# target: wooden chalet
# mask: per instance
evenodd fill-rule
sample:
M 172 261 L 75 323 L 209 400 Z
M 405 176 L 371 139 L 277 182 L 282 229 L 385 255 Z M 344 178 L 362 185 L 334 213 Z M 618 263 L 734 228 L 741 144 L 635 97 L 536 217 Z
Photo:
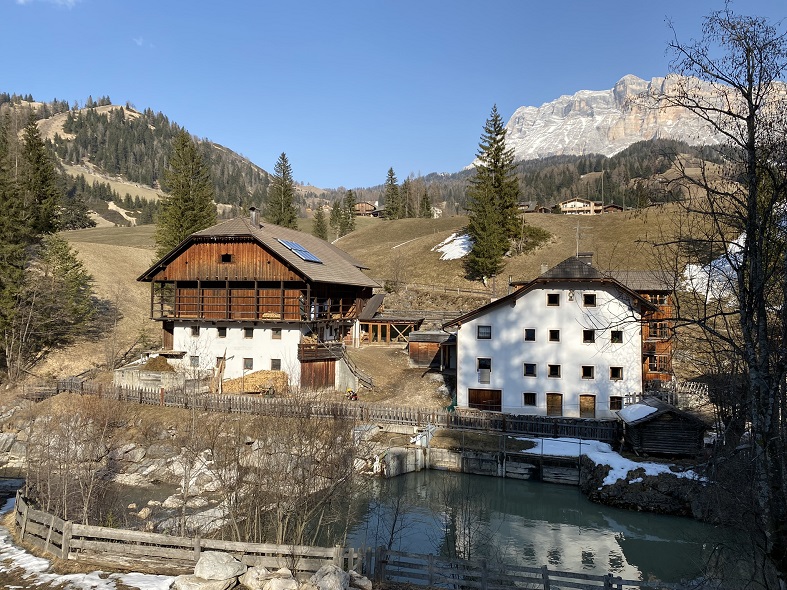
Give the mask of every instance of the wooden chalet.
M 453 338 L 454 345 L 455 347 L 455 335 L 449 333 L 441 330 L 420 330 L 410 333 L 409 337 L 408 347 L 409 363 L 411 367 L 435 369 L 443 370 L 447 364 L 446 360 L 443 357 L 444 344 Z
M 640 402 L 629 405 L 618 413 L 624 424 L 624 443 L 638 454 L 646 454 L 672 456 L 694 456 L 700 453 L 704 446 L 704 434 L 708 427 L 702 420 L 655 397 L 647 397 Z
M 309 234 L 259 221 L 257 211 L 252 209 L 250 217 L 233 219 L 192 234 L 137 279 L 151 284 L 150 307 L 151 318 L 162 322 L 163 349 L 182 351 L 185 365 L 200 374 L 212 371 L 224 359 L 224 378 L 238 377 L 261 370 L 287 371 L 290 386 L 335 387 L 335 363 L 342 358 L 344 344 L 357 341 L 359 334 L 357 320 L 377 284 L 363 273 L 364 265 L 334 246 Z

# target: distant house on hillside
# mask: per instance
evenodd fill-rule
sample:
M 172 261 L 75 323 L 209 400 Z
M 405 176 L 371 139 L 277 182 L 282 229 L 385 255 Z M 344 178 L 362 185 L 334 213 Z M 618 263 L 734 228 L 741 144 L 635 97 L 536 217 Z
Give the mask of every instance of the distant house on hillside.
M 376 209 L 375 204 L 365 201 L 355 203 L 354 208 L 354 212 L 356 216 L 371 216 L 373 211 Z
M 538 205 L 537 201 L 523 201 L 518 203 L 517 208 L 520 213 L 551 213 L 550 208 L 542 205 Z
M 624 210 L 622 206 L 613 203 L 609 203 L 611 204 L 604 205 L 603 210 L 604 213 L 612 213 L 621 212 Z
M 358 318 L 377 284 L 363 273 L 364 265 L 336 247 L 311 235 L 260 221 L 257 211 L 252 208 L 250 217 L 233 219 L 192 234 L 137 279 L 151 284 L 151 317 L 162 324 L 163 350 L 180 353 L 180 360 L 172 362 L 182 369 L 204 374 L 221 364 L 226 378 L 240 377 L 259 370 L 285 371 L 290 387 L 316 388 L 341 386 L 337 362 L 342 358 L 345 343 L 357 342 L 360 338 Z
M 575 215 L 597 215 L 603 213 L 603 206 L 601 201 L 592 201 L 588 199 L 580 198 L 575 197 L 561 202 L 558 205 L 561 213 Z

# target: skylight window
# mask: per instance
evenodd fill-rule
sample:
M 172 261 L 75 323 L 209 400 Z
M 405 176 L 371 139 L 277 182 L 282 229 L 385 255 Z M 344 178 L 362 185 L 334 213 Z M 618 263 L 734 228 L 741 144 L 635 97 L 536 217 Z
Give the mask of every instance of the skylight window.
M 304 247 L 298 243 L 293 241 L 280 239 L 276 240 L 283 245 L 303 260 L 310 262 L 321 263 L 321 260 Z

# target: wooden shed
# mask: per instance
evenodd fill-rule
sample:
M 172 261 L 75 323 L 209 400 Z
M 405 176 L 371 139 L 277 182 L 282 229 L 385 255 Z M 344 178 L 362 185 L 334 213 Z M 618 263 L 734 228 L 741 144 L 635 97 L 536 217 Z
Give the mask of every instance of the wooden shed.
M 702 451 L 704 444 L 704 434 L 708 426 L 704 421 L 689 413 L 681 410 L 655 397 L 648 397 L 638 403 L 629 405 L 617 413 L 624 423 L 624 444 L 639 454 L 648 454 L 670 456 L 694 456 Z
M 428 368 L 440 369 L 442 364 L 441 359 L 441 345 L 448 340 L 451 336 L 448 332 L 435 330 L 431 331 L 414 331 L 409 334 L 408 352 L 409 350 L 409 362 L 411 367 Z

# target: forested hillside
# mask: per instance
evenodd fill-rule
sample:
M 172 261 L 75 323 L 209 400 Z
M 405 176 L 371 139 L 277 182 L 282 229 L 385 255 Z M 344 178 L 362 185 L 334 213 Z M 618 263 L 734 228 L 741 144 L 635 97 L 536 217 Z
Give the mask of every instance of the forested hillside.
M 681 196 L 672 190 L 667 190 L 662 179 L 672 171 L 676 154 L 696 160 L 718 162 L 718 149 L 714 152 L 709 149 L 690 146 L 684 143 L 668 140 L 655 140 L 636 143 L 613 157 L 594 154 L 579 156 L 558 156 L 516 163 L 516 171 L 520 181 L 520 201 L 530 201 L 549 207 L 571 197 L 581 197 L 618 204 L 627 208 L 674 201 Z M 433 204 L 443 209 L 443 215 L 464 214 L 466 202 L 466 184 L 474 172 L 470 169 L 451 174 L 433 173 L 416 179 L 425 185 Z M 385 203 L 385 188 L 382 182 L 380 186 L 354 189 L 358 200 Z M 339 198 L 343 191 L 327 191 L 324 196 L 331 199 Z M 381 181 L 385 180 L 385 172 L 381 170 Z

